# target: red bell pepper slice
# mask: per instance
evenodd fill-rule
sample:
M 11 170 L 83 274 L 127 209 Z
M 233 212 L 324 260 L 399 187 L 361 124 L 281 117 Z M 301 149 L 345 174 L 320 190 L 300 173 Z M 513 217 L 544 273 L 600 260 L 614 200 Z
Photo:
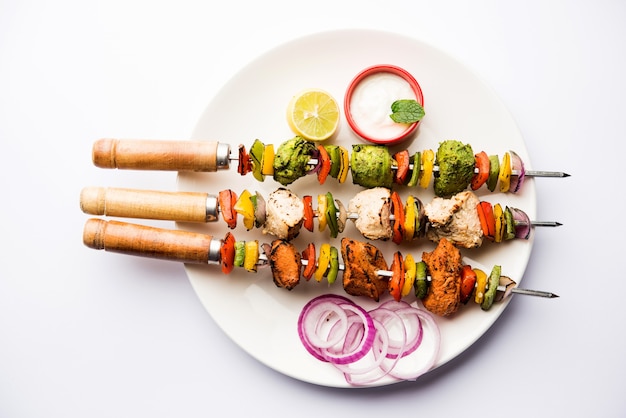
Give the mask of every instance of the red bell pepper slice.
M 305 249 L 302 253 L 302 259 L 307 260 L 307 264 L 304 269 L 302 274 L 307 281 L 311 279 L 316 269 L 316 258 L 315 247 L 314 243 L 309 243 Z
M 488 202 L 482 201 L 477 205 L 477 211 L 483 232 L 483 235 L 488 239 L 493 240 L 495 237 L 495 219 L 492 204 Z
M 235 229 L 237 224 L 237 213 L 234 208 L 237 200 L 237 194 L 230 189 L 219 191 L 218 199 L 220 210 L 222 214 L 224 220 L 227 224 L 230 229 Z
M 312 233 L 314 230 L 314 219 L 315 217 L 312 205 L 312 196 L 310 195 L 303 196 L 304 212 L 303 226 Z
M 461 303 L 466 304 L 469 300 L 475 288 L 477 278 L 476 274 L 470 265 L 464 265 L 461 271 L 460 299 Z
M 239 174 L 243 176 L 252 171 L 252 165 L 250 157 L 245 148 L 245 146 L 240 144 L 238 151 L 238 168 L 237 170 Z
M 393 155 L 393 159 L 394 159 L 397 165 L 394 176 L 394 183 L 402 185 L 405 184 L 409 172 L 410 156 L 408 150 L 404 150 L 398 152 Z
M 480 188 L 484 183 L 486 183 L 489 177 L 490 164 L 488 155 L 484 151 L 480 151 L 482 152 L 475 154 L 475 167 L 479 170 L 473 177 L 470 184 L 472 190 L 476 190 Z
M 235 249 L 235 244 L 236 240 L 232 233 L 228 232 L 225 237 L 220 248 L 220 253 L 221 269 L 224 274 L 228 274 L 232 271 L 234 267 Z
M 394 218 L 392 229 L 392 241 L 397 244 L 401 244 L 403 240 L 404 234 L 404 226 L 405 216 L 403 203 L 399 195 L 395 190 L 391 194 L 392 211 Z
M 317 148 L 319 151 L 319 157 L 321 161 L 321 165 L 319 170 L 317 174 L 318 181 L 320 185 L 325 183 L 326 179 L 328 176 L 332 167 L 332 161 L 326 149 L 323 145 L 318 145 Z
M 484 237 L 488 236 L 489 232 L 489 231 L 483 208 L 480 202 L 476 205 L 476 208 L 480 223 L 483 234 Z
M 394 300 L 399 301 L 401 298 L 401 291 L 404 284 L 405 276 L 405 270 L 402 256 L 399 250 L 394 253 L 393 260 L 391 267 L 392 276 L 388 284 L 388 288 L 390 293 Z

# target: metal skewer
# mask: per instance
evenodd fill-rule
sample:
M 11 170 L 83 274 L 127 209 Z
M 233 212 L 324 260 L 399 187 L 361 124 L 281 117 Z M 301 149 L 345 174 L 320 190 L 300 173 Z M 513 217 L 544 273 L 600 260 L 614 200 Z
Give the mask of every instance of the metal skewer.
M 570 174 L 563 172 L 552 171 L 532 170 L 527 170 L 523 173 L 527 177 L 543 177 L 562 178 L 569 177 Z M 307 164 L 311 166 L 315 166 L 319 163 L 319 159 L 310 159 Z M 238 157 L 231 154 L 229 158 L 232 161 L 238 161 Z M 520 173 L 516 170 L 512 170 L 511 173 L 514 176 L 518 176 Z M 439 167 L 434 165 L 433 172 L 439 172 Z M 392 170 L 396 170 L 399 168 L 393 164 L 391 167 Z M 413 164 L 409 164 L 409 168 L 411 171 L 414 167 Z M 478 169 L 475 169 L 474 172 L 478 174 Z
M 512 293 L 523 295 L 539 297 L 548 298 L 558 298 L 559 296 L 554 293 L 546 291 L 537 290 L 520 288 L 516 287 L 513 287 L 509 289 Z M 377 275 L 385 277 L 392 277 L 393 273 L 387 270 L 377 270 L 376 273 Z M 263 260 L 264 264 L 268 260 L 266 254 L 259 254 L 259 260 Z M 500 285 L 496 290 L 503 292 L 507 290 L 506 286 Z M 345 264 L 340 263 L 338 267 L 340 271 L 345 271 Z M 301 262 L 304 266 L 308 265 L 308 260 L 302 259 Z M 430 281 L 431 277 L 427 275 L 427 280 Z
M 554 221 L 530 221 L 530 225 L 534 227 L 538 226 L 539 227 L 556 227 L 564 225 L 560 222 Z M 350 212 L 347 216 L 348 219 L 355 220 L 359 218 L 358 213 L 354 213 Z M 519 220 L 515 220 L 514 223 L 517 226 L 527 225 L 527 222 Z M 391 213 L 388 218 L 392 221 L 395 220 L 395 216 Z M 313 216 L 317 217 L 319 216 L 316 212 Z

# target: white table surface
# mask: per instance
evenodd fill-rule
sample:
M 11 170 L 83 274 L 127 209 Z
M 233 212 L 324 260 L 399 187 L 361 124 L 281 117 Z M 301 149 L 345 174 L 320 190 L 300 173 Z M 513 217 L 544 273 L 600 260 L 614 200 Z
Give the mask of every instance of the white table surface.
M 1 0 L 0 5 L 0 234 L 3 245 L 0 267 L 0 417 L 109 417 L 284 416 L 291 413 L 302 417 L 343 416 L 485 416 L 505 412 L 510 416 L 624 416 L 626 379 L 624 237 L 623 205 L 625 139 L 622 126 L 626 109 L 626 3 L 619 1 L 472 1 L 397 1 L 237 2 L 151 1 Z M 86 185 L 150 187 L 158 180 L 164 189 L 176 189 L 176 174 L 109 171 L 94 168 L 90 158 L 92 142 L 101 137 L 186 139 L 215 92 L 238 70 L 269 49 L 302 35 L 342 28 L 379 29 L 407 35 L 442 49 L 471 68 L 497 92 L 519 124 L 536 168 L 568 171 L 572 178 L 537 182 L 539 218 L 559 220 L 565 225 L 537 236 L 523 285 L 554 291 L 562 297 L 552 300 L 516 296 L 500 319 L 476 344 L 452 362 L 414 382 L 364 390 L 342 390 L 319 387 L 288 378 L 255 361 L 220 330 L 197 299 L 182 265 L 122 256 L 108 257 L 83 246 L 81 236 L 86 217 L 78 207 L 79 192 Z

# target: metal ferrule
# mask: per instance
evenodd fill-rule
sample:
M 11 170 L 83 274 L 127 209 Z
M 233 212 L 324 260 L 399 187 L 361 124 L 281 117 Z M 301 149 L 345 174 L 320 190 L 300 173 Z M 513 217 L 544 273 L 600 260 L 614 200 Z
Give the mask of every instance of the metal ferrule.
M 230 158 L 230 145 L 225 143 L 218 143 L 216 151 L 216 160 L 218 169 L 225 169 L 229 168 Z
M 220 264 L 221 260 L 220 249 L 221 251 L 222 242 L 220 239 L 212 238 L 209 244 L 209 250 L 207 264 Z
M 208 194 L 206 201 L 206 211 L 205 222 L 213 222 L 217 221 L 219 208 L 218 204 L 218 200 L 217 196 Z

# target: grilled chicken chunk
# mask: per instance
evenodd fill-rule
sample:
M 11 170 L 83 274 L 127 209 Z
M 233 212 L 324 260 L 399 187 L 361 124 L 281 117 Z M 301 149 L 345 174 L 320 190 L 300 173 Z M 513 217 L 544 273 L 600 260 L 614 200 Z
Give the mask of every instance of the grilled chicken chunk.
M 445 238 L 441 238 L 436 249 L 429 253 L 424 252 L 421 259 L 426 263 L 431 280 L 427 296 L 422 300 L 424 307 L 434 314 L 442 316 L 450 316 L 458 310 L 460 303 L 460 292 L 462 261 L 460 252 L 458 248 Z
M 375 188 L 363 190 L 355 195 L 349 203 L 349 212 L 358 214 L 358 218 L 354 220 L 356 227 L 364 237 L 374 240 L 386 240 L 392 237 L 392 230 L 390 218 L 390 199 L 391 193 L 389 189 L 382 187 L 375 187 Z
M 456 194 L 449 199 L 436 197 L 429 203 L 425 207 L 425 213 L 431 225 L 427 233 L 427 237 L 434 242 L 439 242 L 442 238 L 446 238 L 455 245 L 467 248 L 472 248 L 479 247 L 482 243 L 483 233 L 478 215 L 477 206 L 480 202 L 477 196 L 469 190 Z
M 388 287 L 388 283 L 387 279 L 377 275 L 376 270 L 389 270 L 382 253 L 374 246 L 368 243 L 358 241 L 347 238 L 341 239 L 341 253 L 344 261 L 345 267 L 343 274 L 343 286 L 346 293 L 355 296 L 365 296 L 377 301 Z
M 300 253 L 296 249 L 294 245 L 287 241 L 283 240 L 274 240 L 271 245 L 271 250 L 268 256 L 269 260 L 274 282 L 277 286 L 291 290 L 299 283 L 302 266 Z
M 304 220 L 304 204 L 300 198 L 289 190 L 284 188 L 279 188 L 270 194 L 266 203 L 266 220 L 264 226 L 263 233 L 273 235 L 278 238 L 289 240 L 293 239 L 298 235 Z

